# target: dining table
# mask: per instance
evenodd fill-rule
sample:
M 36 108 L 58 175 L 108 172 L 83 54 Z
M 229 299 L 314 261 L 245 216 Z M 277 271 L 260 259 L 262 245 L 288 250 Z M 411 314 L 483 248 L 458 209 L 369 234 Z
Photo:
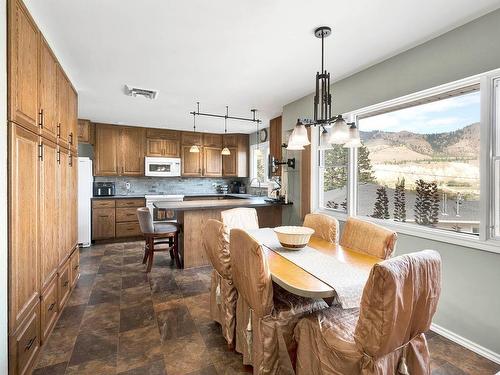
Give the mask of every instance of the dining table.
M 358 307 L 363 289 L 372 267 L 382 259 L 332 243 L 313 235 L 308 244 L 304 248 L 291 250 L 282 247 L 277 238 L 272 228 L 260 228 L 246 231 L 260 244 L 267 260 L 272 280 L 281 287 L 291 293 L 303 297 L 323 299 L 329 303 L 339 300 L 343 308 Z

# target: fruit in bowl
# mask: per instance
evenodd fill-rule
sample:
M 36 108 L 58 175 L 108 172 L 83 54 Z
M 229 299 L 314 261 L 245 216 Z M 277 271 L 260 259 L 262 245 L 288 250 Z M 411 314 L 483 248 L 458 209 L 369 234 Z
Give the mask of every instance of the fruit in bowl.
M 287 249 L 296 250 L 304 248 L 308 243 L 312 234 L 314 233 L 314 230 L 310 228 L 301 226 L 282 226 L 274 228 L 274 230 L 280 243 L 283 247 Z

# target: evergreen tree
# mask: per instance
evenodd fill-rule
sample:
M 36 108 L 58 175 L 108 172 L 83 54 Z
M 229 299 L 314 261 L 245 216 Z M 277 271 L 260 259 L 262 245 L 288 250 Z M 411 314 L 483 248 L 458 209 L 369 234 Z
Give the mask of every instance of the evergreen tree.
M 358 178 L 359 182 L 367 183 L 370 182 L 375 182 L 375 178 L 373 174 L 373 171 L 370 158 L 370 154 L 368 148 L 364 145 L 358 148 Z
M 429 221 L 431 225 L 435 225 L 438 223 L 439 217 L 439 207 L 440 205 L 438 187 L 437 189 L 437 184 L 434 180 L 434 182 L 429 183 L 429 198 L 430 202 L 429 213 Z
M 382 186 L 377 189 L 376 195 L 377 194 L 376 200 L 374 206 L 374 210 L 372 216 L 372 217 L 382 219 L 388 219 L 390 218 L 389 214 L 388 203 L 387 191 L 386 187 Z
M 415 203 L 415 220 L 417 224 L 424 225 L 434 225 L 438 223 L 439 207 L 439 195 L 436 182 L 427 183 L 421 179 L 416 181 L 416 193 L 417 195 Z
M 406 212 L 405 189 L 405 179 L 398 179 L 395 189 L 394 196 L 394 221 L 406 222 Z

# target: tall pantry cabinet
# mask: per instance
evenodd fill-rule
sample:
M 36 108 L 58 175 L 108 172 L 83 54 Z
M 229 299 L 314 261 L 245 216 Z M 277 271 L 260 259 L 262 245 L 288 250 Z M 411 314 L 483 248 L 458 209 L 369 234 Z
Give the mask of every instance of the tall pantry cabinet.
M 77 109 L 77 94 L 51 49 L 21 0 L 8 0 L 8 58 L 9 210 L 9 374 L 30 374 L 39 351 L 49 335 L 79 275 L 79 254 L 77 246 L 77 165 L 76 161 Z

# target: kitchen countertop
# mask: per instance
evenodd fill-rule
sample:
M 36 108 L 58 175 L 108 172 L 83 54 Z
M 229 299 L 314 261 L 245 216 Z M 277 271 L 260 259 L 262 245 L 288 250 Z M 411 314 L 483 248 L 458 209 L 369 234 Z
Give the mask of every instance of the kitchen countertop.
M 144 199 L 145 197 L 145 195 L 141 195 L 131 194 L 129 195 L 123 195 L 105 196 L 94 196 L 90 199 L 98 200 L 103 199 L 140 199 L 140 198 Z
M 229 193 L 225 194 L 221 193 L 208 193 L 206 194 L 188 194 L 183 196 L 186 198 L 191 198 L 218 197 L 222 197 L 226 196 L 243 199 L 244 198 L 255 198 L 256 196 L 249 194 L 245 194 Z M 146 194 L 133 194 L 125 195 L 103 196 L 93 196 L 92 199 L 132 199 L 145 198 L 145 195 L 157 195 L 168 194 L 166 193 L 150 193 Z
M 204 199 L 178 202 L 158 202 L 154 203 L 154 207 L 161 209 L 168 209 L 180 211 L 204 210 L 217 209 L 227 209 L 241 207 L 254 207 L 279 206 L 286 205 L 281 202 L 269 202 L 265 200 L 265 197 L 255 197 L 253 196 L 249 198 L 220 200 L 202 200 Z M 290 206 L 292 203 L 288 203 Z

